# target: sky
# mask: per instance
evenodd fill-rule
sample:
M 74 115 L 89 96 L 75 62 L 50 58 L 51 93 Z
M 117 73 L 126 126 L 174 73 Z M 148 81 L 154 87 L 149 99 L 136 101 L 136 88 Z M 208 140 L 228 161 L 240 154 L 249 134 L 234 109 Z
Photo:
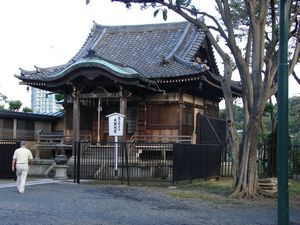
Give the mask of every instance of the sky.
M 93 25 L 93 21 L 105 25 L 151 24 L 152 23 L 164 23 L 162 16 L 153 17 L 153 9 L 149 9 L 145 11 L 141 11 L 135 3 L 129 11 L 123 3 L 115 2 L 112 3 L 111 0 L 91 0 L 90 4 L 86 5 L 85 0 L 10 0 L 8 1 L 0 1 L 0 27 L 1 31 L 0 40 L 0 63 L 1 67 L 0 76 L 0 92 L 8 97 L 8 100 L 21 100 L 23 107 L 27 106 L 30 107 L 30 92 L 27 91 L 27 86 L 19 85 L 20 80 L 14 77 L 14 74 L 20 74 L 19 68 L 27 70 L 35 70 L 34 66 L 43 67 L 49 67 L 66 63 L 70 59 L 74 56 L 81 47 L 86 39 Z M 300 95 L 299 87 L 294 80 L 290 80 L 289 96 Z M 183 18 L 173 13 L 169 13 L 167 22 L 183 21 Z
M 63 64 L 73 57 L 82 46 L 88 35 L 93 25 L 93 21 L 105 25 L 147 24 L 164 22 L 161 17 L 153 18 L 153 10 L 147 10 L 143 13 L 136 4 L 129 11 L 125 6 L 125 4 L 116 2 L 113 3 L 109 0 L 92 0 L 88 6 L 84 0 L 10 0 L 8 1 L 0 1 L 0 27 L 1 31 L 0 40 L 0 60 L 1 64 L 0 81 L 0 92 L 8 97 L 9 100 L 21 100 L 24 106 L 30 107 L 30 92 L 27 91 L 27 86 L 19 85 L 20 80 L 14 77 L 14 74 L 20 74 L 19 68 L 27 70 L 35 70 L 34 66 L 43 67 L 48 67 Z M 175 14 L 169 17 L 168 22 L 184 20 Z

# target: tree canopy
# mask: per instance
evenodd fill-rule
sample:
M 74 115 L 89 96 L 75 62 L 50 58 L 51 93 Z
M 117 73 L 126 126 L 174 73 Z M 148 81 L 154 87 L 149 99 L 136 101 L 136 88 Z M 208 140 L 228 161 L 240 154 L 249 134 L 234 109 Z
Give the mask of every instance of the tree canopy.
M 9 110 L 15 111 L 19 111 L 22 105 L 22 102 L 19 100 L 13 100 L 9 101 Z
M 24 107 L 23 110 L 23 112 L 28 112 L 26 113 L 30 112 L 34 112 L 33 111 L 32 109 L 28 107 Z

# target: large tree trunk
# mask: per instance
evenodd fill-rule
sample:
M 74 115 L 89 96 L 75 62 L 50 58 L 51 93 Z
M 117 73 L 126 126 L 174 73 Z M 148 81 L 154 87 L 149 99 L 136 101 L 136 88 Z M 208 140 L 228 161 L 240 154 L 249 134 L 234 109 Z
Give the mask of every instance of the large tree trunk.
M 237 169 L 237 173 L 233 174 L 234 178 L 234 190 L 230 196 L 233 197 L 254 197 L 258 194 L 257 183 L 257 165 L 256 161 L 257 141 L 258 143 L 257 135 L 259 124 L 255 121 L 249 121 L 248 127 L 246 131 L 245 137 L 243 141 L 241 150 L 240 151 L 240 159 L 239 166 Z
M 233 111 L 233 99 L 231 89 L 231 81 L 232 69 L 230 64 L 230 60 L 224 60 L 224 75 L 221 81 L 222 88 L 224 96 L 227 114 L 227 132 L 228 138 L 231 148 L 232 156 L 233 190 L 231 197 L 252 197 L 256 196 L 258 192 L 257 185 L 257 170 L 256 155 L 258 139 L 258 133 L 260 126 L 261 117 L 263 110 L 263 105 L 259 108 L 253 109 L 255 107 L 251 107 L 252 111 L 249 113 L 248 105 L 246 105 L 244 110 L 246 115 L 244 124 L 246 124 L 246 128 L 244 130 L 242 143 L 240 149 L 239 141 L 235 124 L 235 120 Z
M 260 126 L 263 112 L 265 104 L 264 104 L 259 107 L 254 107 L 253 111 L 250 114 L 250 118 L 244 131 L 239 157 L 239 165 L 236 173 L 233 173 L 234 179 L 234 189 L 230 197 L 238 197 L 236 198 L 245 197 L 255 197 L 259 194 L 266 194 L 258 186 L 257 156 L 258 134 L 260 130 Z

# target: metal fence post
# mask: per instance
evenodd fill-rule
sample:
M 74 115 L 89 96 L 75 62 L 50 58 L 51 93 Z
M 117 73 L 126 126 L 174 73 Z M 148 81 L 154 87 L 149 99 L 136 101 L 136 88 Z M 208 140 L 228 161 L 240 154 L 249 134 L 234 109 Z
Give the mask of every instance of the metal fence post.
M 81 149 L 81 144 L 80 142 L 76 142 L 75 146 L 76 144 L 77 146 L 78 153 L 77 156 L 77 183 L 80 184 L 80 165 Z
M 74 160 L 73 169 L 74 173 L 73 171 L 74 175 L 72 176 L 74 176 L 73 183 L 76 183 L 77 175 L 77 156 L 78 158 L 77 153 L 78 149 L 77 151 L 76 141 L 74 144 L 76 145 L 72 148 L 76 148 L 74 150 Z

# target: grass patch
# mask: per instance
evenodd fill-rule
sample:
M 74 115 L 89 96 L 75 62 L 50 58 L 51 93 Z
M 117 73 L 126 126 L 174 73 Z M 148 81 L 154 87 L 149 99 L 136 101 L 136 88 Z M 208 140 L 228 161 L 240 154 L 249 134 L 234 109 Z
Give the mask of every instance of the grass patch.
M 223 204 L 234 203 L 236 200 L 226 198 L 231 191 L 232 183 L 232 178 L 221 178 L 223 179 L 216 180 L 210 179 L 212 180 L 194 180 L 190 183 L 186 182 L 181 182 L 176 185 L 176 189 L 167 190 L 167 194 L 180 199 L 186 199 L 203 200 L 208 201 L 212 203 L 219 204 Z
M 146 188 L 162 192 L 167 194 L 173 197 L 181 199 L 193 199 L 204 200 L 216 203 L 226 202 L 224 203 L 232 202 L 232 199 L 226 199 L 231 190 L 232 184 L 232 178 L 223 178 L 218 180 L 213 179 L 209 180 L 198 179 L 191 182 L 187 181 L 177 182 L 175 188 L 168 188 L 173 185 L 168 182 L 149 182 L 135 181 L 131 181 L 129 186 L 134 187 L 139 187 Z M 84 183 L 99 185 L 127 185 L 127 182 L 121 182 L 118 180 L 107 180 L 109 181 L 101 180 L 92 180 Z
M 289 180 L 289 198 L 291 205 L 296 207 L 300 208 L 300 181 L 293 180 Z
M 293 180 L 289 180 L 289 189 L 290 195 L 294 196 L 298 196 L 300 199 L 300 181 Z
M 178 189 L 189 190 L 198 190 L 203 191 L 214 194 L 223 195 L 227 195 L 230 193 L 232 186 L 232 178 L 220 178 L 222 179 L 214 180 L 216 179 L 204 180 L 195 180 L 192 182 L 188 184 L 182 184 L 180 183 L 177 185 Z
M 169 188 L 173 185 L 168 182 L 152 182 L 134 181 L 130 181 L 130 187 L 136 187 L 149 189 L 161 192 L 178 199 L 187 200 L 197 200 L 211 202 L 209 203 L 220 205 L 228 205 L 242 207 L 244 206 L 247 207 L 254 204 L 263 204 L 261 205 L 270 204 L 276 207 L 277 198 L 272 199 L 268 198 L 246 199 L 233 199 L 228 197 L 232 190 L 232 178 L 221 178 L 218 180 L 205 180 L 201 179 L 190 181 L 192 182 L 186 181 L 178 182 L 175 187 Z M 300 181 L 289 180 L 289 196 L 290 204 L 292 208 L 300 208 Z M 103 185 L 127 185 L 126 181 L 121 182 L 118 180 L 94 180 L 92 181 L 86 182 L 90 184 Z
M 300 210 L 300 181 L 293 180 L 289 180 L 289 202 L 291 207 L 299 208 Z

